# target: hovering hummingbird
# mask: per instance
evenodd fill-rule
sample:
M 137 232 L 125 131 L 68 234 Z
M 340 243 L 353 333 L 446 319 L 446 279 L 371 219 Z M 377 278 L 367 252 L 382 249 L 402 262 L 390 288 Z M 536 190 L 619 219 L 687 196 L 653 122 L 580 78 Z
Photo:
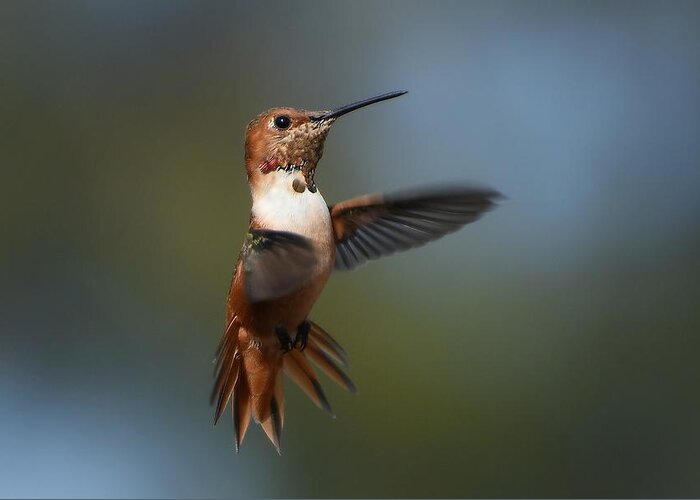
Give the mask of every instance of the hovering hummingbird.
M 355 386 L 344 370 L 347 365 L 347 353 L 325 330 L 307 317 L 333 270 L 350 270 L 369 260 L 425 244 L 476 220 L 493 206 L 500 194 L 491 190 L 469 186 L 425 189 L 400 193 L 366 195 L 328 206 L 315 183 L 314 176 L 317 164 L 321 158 L 326 137 L 336 119 L 359 108 L 403 95 L 406 91 L 395 91 L 328 111 L 309 111 L 287 107 L 273 108 L 261 114 L 246 127 L 245 164 L 252 197 L 250 224 L 233 276 L 227 299 L 225 330 L 216 354 L 215 381 L 211 401 L 215 406 L 215 424 L 231 401 L 236 451 L 242 443 L 252 416 L 279 452 L 284 416 L 282 373 L 286 373 L 317 406 L 334 416 L 310 360 L 347 391 L 355 392 Z

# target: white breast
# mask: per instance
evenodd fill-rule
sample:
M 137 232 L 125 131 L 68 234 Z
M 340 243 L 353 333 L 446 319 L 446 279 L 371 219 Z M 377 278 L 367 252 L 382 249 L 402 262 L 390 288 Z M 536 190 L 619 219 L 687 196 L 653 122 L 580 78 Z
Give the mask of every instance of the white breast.
M 330 213 L 324 198 L 318 190 L 314 193 L 307 189 L 300 194 L 293 189 L 292 184 L 295 178 L 303 180 L 302 173 L 291 174 L 280 171 L 268 174 L 268 184 L 253 195 L 252 214 L 262 226 L 268 229 L 298 233 L 312 240 L 318 245 L 324 245 L 332 244 L 332 235 Z

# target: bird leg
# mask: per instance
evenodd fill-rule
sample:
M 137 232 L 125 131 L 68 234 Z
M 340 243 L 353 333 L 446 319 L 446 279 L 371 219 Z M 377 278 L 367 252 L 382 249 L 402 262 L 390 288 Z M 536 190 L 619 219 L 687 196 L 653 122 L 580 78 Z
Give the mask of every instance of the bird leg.
M 275 331 L 277 335 L 280 342 L 281 348 L 284 353 L 288 352 L 294 347 L 294 343 L 293 343 L 291 338 L 285 327 L 281 325 L 275 326 Z
M 294 341 L 293 347 L 303 351 L 307 345 L 309 333 L 311 326 L 310 321 L 305 321 L 298 326 L 296 335 Z

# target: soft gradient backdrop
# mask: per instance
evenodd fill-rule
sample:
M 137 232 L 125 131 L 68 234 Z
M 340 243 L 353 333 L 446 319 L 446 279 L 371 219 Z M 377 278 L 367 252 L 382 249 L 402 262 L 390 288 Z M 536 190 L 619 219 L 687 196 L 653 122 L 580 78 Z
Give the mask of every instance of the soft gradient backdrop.
M 696 2 L 133 2 L 1 2 L 0 13 L 0 496 L 143 497 L 286 497 L 700 496 L 700 4 Z M 244 126 L 260 111 L 279 104 L 322 109 L 404 87 L 409 95 L 356 112 L 336 123 L 316 178 L 329 202 L 364 193 L 439 182 L 472 180 L 498 188 L 508 197 L 497 210 L 466 230 L 426 247 L 333 278 L 312 315 L 348 349 L 359 394 L 353 397 L 323 380 L 338 417 L 330 420 L 289 383 L 282 458 L 254 426 L 239 455 L 234 454 L 230 418 L 214 429 L 207 400 L 211 383 L 211 360 L 223 326 L 224 296 L 248 220 L 249 196 L 242 165 Z

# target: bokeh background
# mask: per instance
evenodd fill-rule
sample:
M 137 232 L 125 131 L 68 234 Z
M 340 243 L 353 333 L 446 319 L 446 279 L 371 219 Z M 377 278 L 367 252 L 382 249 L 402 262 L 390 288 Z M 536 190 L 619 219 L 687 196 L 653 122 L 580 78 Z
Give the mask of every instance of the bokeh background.
M 700 8 L 697 2 L 103 2 L 1 2 L 0 10 L 0 497 L 401 497 L 700 496 L 700 57 Z M 230 419 L 213 429 L 209 397 L 212 357 L 223 327 L 224 296 L 248 220 L 249 194 L 243 171 L 243 129 L 252 116 L 276 104 L 322 109 L 403 87 L 411 93 L 342 118 L 329 136 L 316 179 L 328 200 L 436 182 L 475 181 L 500 189 L 508 198 L 482 221 L 435 244 L 333 277 L 312 315 L 348 349 L 359 394 L 354 397 L 323 381 L 338 417 L 330 420 L 289 383 L 282 456 L 252 427 L 240 455 L 234 453 Z

